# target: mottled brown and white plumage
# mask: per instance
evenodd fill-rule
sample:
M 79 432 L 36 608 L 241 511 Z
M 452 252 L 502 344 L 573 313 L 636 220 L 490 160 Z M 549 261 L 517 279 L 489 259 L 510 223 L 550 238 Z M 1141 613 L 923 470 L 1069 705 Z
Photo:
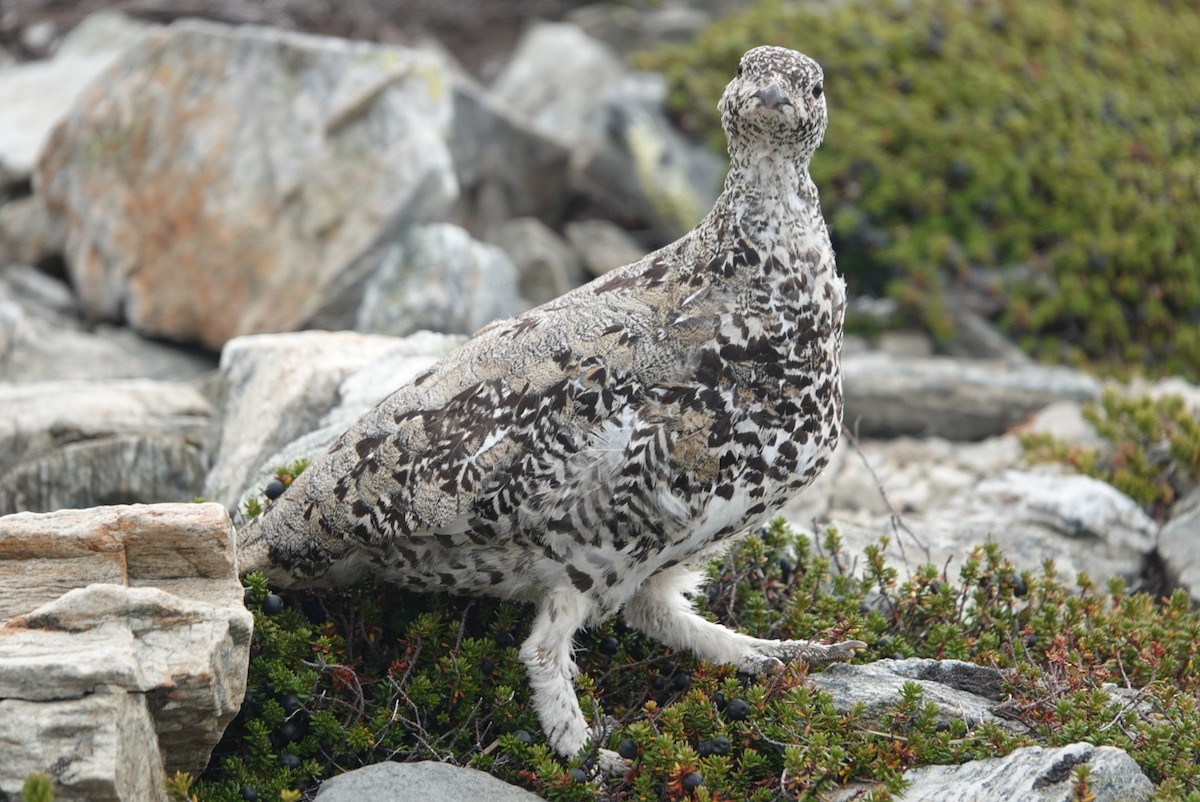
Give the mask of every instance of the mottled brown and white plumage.
M 719 102 L 732 162 L 723 192 L 709 214 L 683 238 L 560 298 L 512 319 L 496 322 L 361 418 L 240 536 L 241 570 L 260 570 L 282 584 L 335 585 L 370 574 L 407 588 L 531 600 L 539 607 L 531 634 L 519 650 L 530 676 L 535 704 L 550 743 L 565 756 L 579 751 L 590 735 L 572 686 L 571 639 L 576 630 L 620 611 L 628 624 L 665 643 L 754 673 L 773 669 L 792 657 L 816 661 L 844 659 L 863 644 L 764 640 L 733 632 L 694 613 L 687 599 L 704 565 L 750 526 L 770 515 L 823 469 L 838 439 L 842 412 L 840 361 L 845 293 L 807 166 L 827 127 L 822 71 L 813 59 L 782 47 L 749 50 Z

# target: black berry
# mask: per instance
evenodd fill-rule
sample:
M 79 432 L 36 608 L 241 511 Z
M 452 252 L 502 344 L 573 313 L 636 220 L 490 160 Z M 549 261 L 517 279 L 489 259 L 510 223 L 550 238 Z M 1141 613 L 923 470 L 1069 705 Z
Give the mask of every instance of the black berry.
M 606 636 L 599 642 L 598 649 L 602 654 L 609 655 L 614 655 L 619 650 L 620 644 L 619 640 L 613 636 Z
M 656 674 L 652 680 L 652 685 L 655 690 L 663 690 L 667 685 L 667 680 L 665 676 L 661 674 Z
M 718 736 L 709 741 L 711 752 L 712 754 L 721 755 L 729 754 L 732 749 L 732 745 L 728 738 L 724 736 Z
M 285 712 L 290 713 L 294 712 L 300 708 L 302 703 L 298 695 L 293 693 L 285 696 L 281 702 Z
M 282 597 L 273 593 L 266 596 L 263 602 L 262 608 L 264 613 L 268 615 L 276 615 L 282 612 L 285 606 Z
M 685 790 L 690 792 L 703 785 L 704 781 L 701 775 L 695 772 L 691 772 L 684 777 L 682 781 L 682 786 Z
M 1024 577 L 1020 574 L 1013 574 L 1011 577 L 1013 588 L 1013 595 L 1016 597 L 1024 597 L 1028 591 L 1027 583 Z
M 690 674 L 683 672 L 674 677 L 671 684 L 674 691 L 679 692 L 684 692 L 691 686 L 691 678 Z
M 248 802 L 256 802 L 258 795 L 256 790 L 249 786 L 243 786 L 240 790 L 240 797 Z
M 580 768 L 571 768 L 570 775 L 573 781 L 580 783 L 586 782 L 587 778 L 586 772 Z
M 625 738 L 619 743 L 617 750 L 618 755 L 625 759 L 632 760 L 638 756 L 638 750 L 635 741 L 630 738 Z
M 724 710 L 726 703 L 725 694 L 721 691 L 716 691 L 711 695 L 710 699 L 718 711 Z
M 514 732 L 513 734 L 516 739 L 525 745 L 530 745 L 533 741 L 531 734 L 527 731 L 522 729 Z
M 282 481 L 278 479 L 273 479 L 264 488 L 264 495 L 270 500 L 274 500 L 278 498 L 282 495 L 286 488 Z
M 300 767 L 302 762 L 299 756 L 289 753 L 281 755 L 281 762 L 286 768 L 296 769 Z
M 746 701 L 741 699 L 733 699 L 728 702 L 724 712 L 731 720 L 743 720 L 749 715 L 750 707 Z
M 508 648 L 516 645 L 516 639 L 510 632 L 502 632 L 497 634 L 495 639 L 498 646 L 502 648 Z
M 300 729 L 297 724 L 291 721 L 284 721 L 277 730 L 277 735 L 280 741 L 286 743 L 296 740 L 300 734 Z

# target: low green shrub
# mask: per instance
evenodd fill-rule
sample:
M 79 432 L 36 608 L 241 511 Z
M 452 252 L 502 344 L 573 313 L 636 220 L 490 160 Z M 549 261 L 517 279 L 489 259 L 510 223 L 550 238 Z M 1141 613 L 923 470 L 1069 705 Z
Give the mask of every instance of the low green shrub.
M 767 0 L 711 25 L 694 42 L 641 56 L 641 65 L 667 73 L 671 103 L 681 122 L 723 148 L 715 102 L 744 50 L 763 43 L 802 49 L 824 65 L 830 110 L 829 132 L 812 165 L 842 268 L 855 292 L 889 293 L 940 338 L 951 336 L 950 300 L 965 290 L 992 309 L 1001 326 L 1034 355 L 1059 360 L 1200 376 L 1200 115 L 1200 84 L 1190 78 L 1200 70 L 1200 8 L 1188 3 L 1109 0 L 974 0 L 885 0 L 788 4 Z
M 1109 445 L 1102 449 L 1066 443 L 1047 433 L 1021 437 L 1027 456 L 1036 461 L 1054 461 L 1069 465 L 1080 472 L 1111 484 L 1141 504 L 1152 517 L 1162 521 L 1168 516 L 1175 502 L 1188 490 L 1200 484 L 1200 420 L 1181 397 L 1127 397 L 1111 391 L 1102 396 L 1102 402 L 1084 407 L 1084 417 Z
M 593 778 L 587 761 L 561 759 L 548 748 L 538 726 L 516 647 L 528 632 L 529 606 L 492 600 L 415 595 L 366 584 L 345 591 L 272 594 L 261 575 L 248 576 L 246 598 L 256 623 L 247 701 L 189 794 L 201 801 L 278 800 L 299 791 L 307 799 L 318 781 L 364 764 L 386 760 L 431 759 L 472 766 L 556 800 L 740 800 L 813 799 L 851 781 L 870 783 L 872 799 L 886 799 L 904 788 L 903 772 L 912 766 L 998 756 L 1026 744 L 1062 745 L 1079 739 L 1126 748 L 1158 786 L 1160 799 L 1200 800 L 1200 621 L 1182 592 L 1162 601 L 1127 592 L 1117 581 L 1100 590 L 1085 576 L 1073 587 L 1062 584 L 1052 563 L 1039 573 L 1018 572 L 993 545 L 970 552 L 955 576 L 925 565 L 906 580 L 882 559 L 882 547 L 867 549 L 858 579 L 833 530 L 817 545 L 778 522 L 744 541 L 710 568 L 710 584 L 698 603 L 708 614 L 753 633 L 777 637 L 858 638 L 871 644 L 858 661 L 911 656 L 963 659 L 1007 669 L 1012 696 L 1005 713 L 1027 725 L 1027 735 L 1016 736 L 993 724 L 969 732 L 961 721 L 940 730 L 918 687 L 907 687 L 884 724 L 864 722 L 861 711 L 838 712 L 829 696 L 806 684 L 803 666 L 794 665 L 774 677 L 750 678 L 670 650 L 612 621 L 578 638 L 579 692 L 586 714 L 618 721 L 606 746 L 634 758 L 625 777 Z M 1136 690 L 1136 703 L 1103 690 L 1110 681 Z

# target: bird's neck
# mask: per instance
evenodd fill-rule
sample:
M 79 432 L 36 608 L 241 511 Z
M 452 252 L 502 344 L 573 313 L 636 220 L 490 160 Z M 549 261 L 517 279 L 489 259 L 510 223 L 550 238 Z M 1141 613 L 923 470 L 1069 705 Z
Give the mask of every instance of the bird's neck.
M 734 155 L 718 207 L 723 205 L 743 234 L 759 246 L 771 250 L 779 237 L 792 237 L 802 233 L 817 233 L 811 230 L 817 226 L 823 228 L 817 190 L 809 175 L 809 157 L 782 153 L 776 148 L 759 150 L 747 150 Z

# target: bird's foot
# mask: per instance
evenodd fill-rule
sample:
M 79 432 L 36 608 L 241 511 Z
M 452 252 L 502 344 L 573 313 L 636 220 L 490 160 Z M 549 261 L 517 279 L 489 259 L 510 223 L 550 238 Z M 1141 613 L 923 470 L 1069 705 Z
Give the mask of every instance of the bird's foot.
M 630 763 L 614 751 L 607 749 L 600 749 L 596 757 L 595 764 L 597 772 L 600 776 L 607 777 L 619 776 L 624 774 L 629 769 Z
M 821 664 L 844 661 L 852 658 L 857 650 L 866 648 L 867 644 L 861 641 L 854 640 L 831 644 L 823 644 L 813 641 L 788 640 L 784 641 L 764 641 L 764 647 L 748 652 L 738 663 L 738 669 L 746 673 L 757 674 L 774 673 L 782 669 L 784 663 L 799 659 L 811 664 Z

